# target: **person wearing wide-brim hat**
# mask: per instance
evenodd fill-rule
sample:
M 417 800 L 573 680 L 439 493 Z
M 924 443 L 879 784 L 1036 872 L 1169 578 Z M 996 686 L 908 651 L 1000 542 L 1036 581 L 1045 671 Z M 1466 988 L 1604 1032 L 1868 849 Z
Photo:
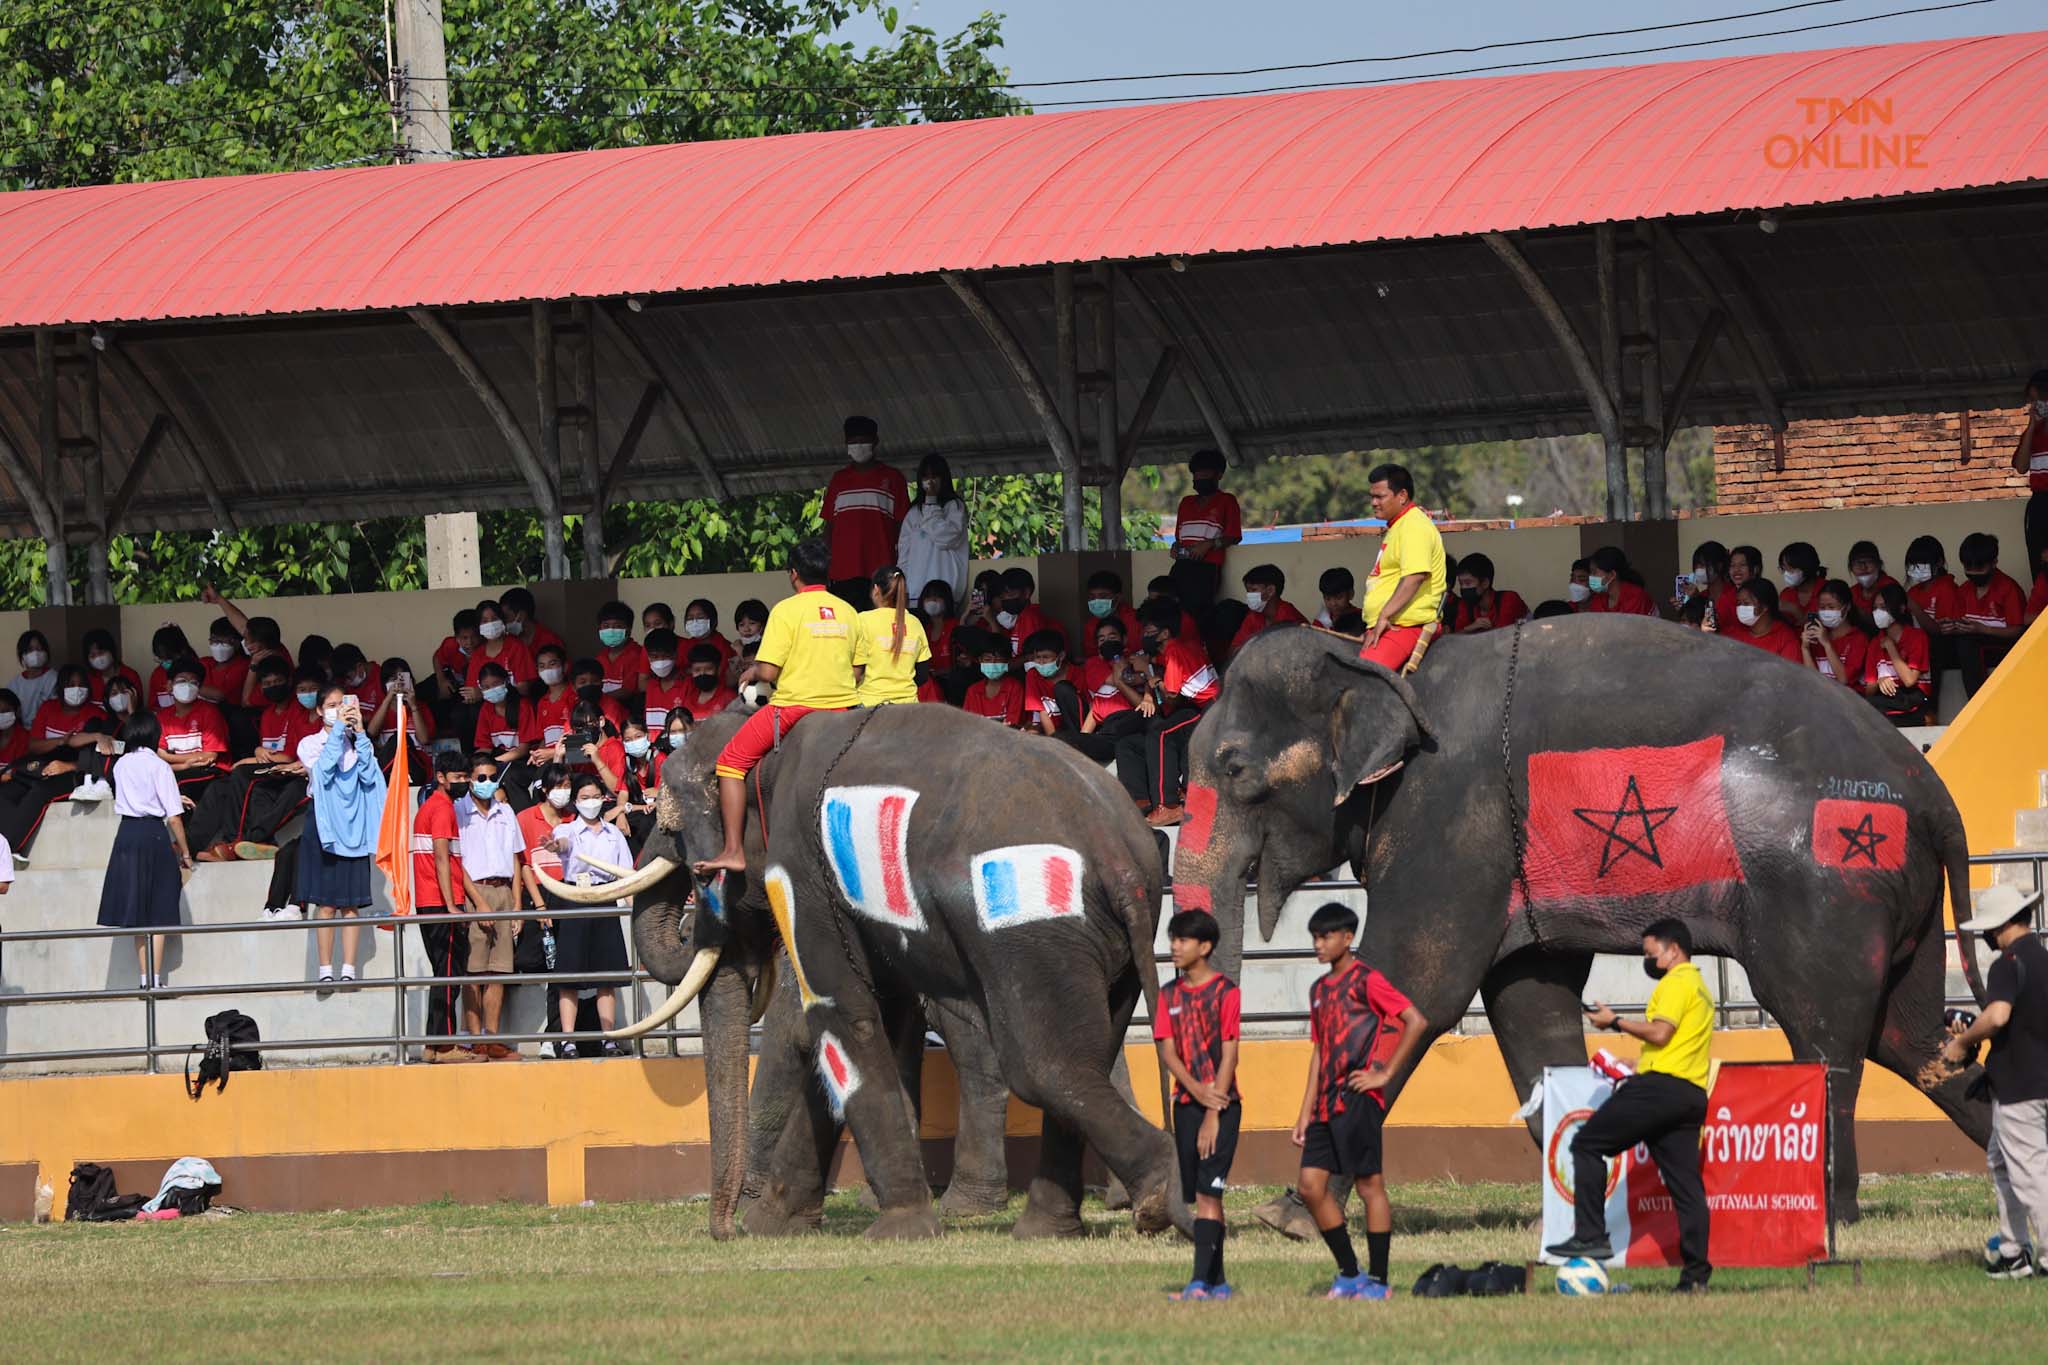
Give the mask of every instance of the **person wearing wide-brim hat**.
M 1959 1065 L 1973 1057 L 1979 1043 L 1989 1038 L 1991 1045 L 1984 1069 L 1993 1098 L 1992 1134 L 2014 1193 L 2033 1224 L 2037 1246 L 2048 1233 L 2048 948 L 2032 930 L 2032 918 L 2042 894 L 2000 884 L 1977 896 L 1973 917 L 1958 926 L 1960 931 L 1985 935 L 2000 953 L 1986 975 L 1986 1003 L 1976 1022 L 1945 1044 L 1942 1056 Z M 1995 1278 L 2026 1278 L 2034 1272 L 2032 1263 L 2016 1264 L 2026 1254 L 2015 1244 L 2011 1254 L 1989 1268 Z M 2018 1243 L 2025 1243 L 2024 1229 L 2015 1228 Z

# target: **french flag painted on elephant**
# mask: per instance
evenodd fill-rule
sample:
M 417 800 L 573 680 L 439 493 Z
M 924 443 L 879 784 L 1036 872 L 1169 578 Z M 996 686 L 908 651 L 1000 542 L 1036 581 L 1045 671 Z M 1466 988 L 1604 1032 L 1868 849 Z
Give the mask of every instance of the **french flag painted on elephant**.
M 1745 880 L 1726 814 L 1721 779 L 1723 740 L 1717 736 L 1682 745 L 1533 753 L 1527 760 L 1529 804 L 1525 866 L 1530 896 L 1539 901 L 1640 897 Z
M 927 924 L 913 887 L 908 858 L 908 826 L 919 793 L 909 788 L 876 785 L 827 788 L 821 808 L 822 840 L 831 868 L 846 902 L 863 917 L 905 930 L 923 930 Z
M 986 932 L 1028 923 L 1081 917 L 1085 863 L 1077 852 L 1054 844 L 1006 846 L 976 856 L 971 861 L 972 883 L 980 925 Z

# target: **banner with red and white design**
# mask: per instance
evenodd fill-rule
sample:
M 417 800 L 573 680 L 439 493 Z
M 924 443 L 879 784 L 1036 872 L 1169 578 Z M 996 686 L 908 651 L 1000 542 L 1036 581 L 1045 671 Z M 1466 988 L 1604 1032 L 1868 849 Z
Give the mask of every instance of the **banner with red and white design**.
M 1827 1254 L 1826 1081 L 1822 1063 L 1726 1063 L 1718 1069 L 1701 1135 L 1701 1167 L 1710 1213 L 1710 1260 L 1717 1266 L 1796 1266 Z M 1678 1266 L 1678 1226 L 1670 1195 L 1645 1147 L 1640 1145 L 1608 1163 L 1607 1226 L 1616 1255 L 1611 1265 Z M 1589 1068 L 1546 1068 L 1544 1083 L 1544 1192 L 1543 1246 L 1567 1239 L 1574 1231 L 1571 1138 L 1613 1092 L 1613 1084 Z

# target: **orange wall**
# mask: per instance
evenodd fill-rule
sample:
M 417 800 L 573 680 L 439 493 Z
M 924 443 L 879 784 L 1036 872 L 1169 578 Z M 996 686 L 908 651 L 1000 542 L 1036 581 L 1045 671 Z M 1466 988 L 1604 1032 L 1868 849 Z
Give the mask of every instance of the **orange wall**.
M 1956 801 L 1965 822 L 1971 853 L 1982 854 L 2015 846 L 2014 811 L 2042 804 L 2039 773 L 2048 769 L 2048 724 L 2042 723 L 2041 700 L 2048 692 L 2048 631 L 2038 623 L 2022 636 L 2006 659 L 1931 748 L 1928 757 Z M 1979 869 L 1976 882 L 1988 885 L 1988 869 Z

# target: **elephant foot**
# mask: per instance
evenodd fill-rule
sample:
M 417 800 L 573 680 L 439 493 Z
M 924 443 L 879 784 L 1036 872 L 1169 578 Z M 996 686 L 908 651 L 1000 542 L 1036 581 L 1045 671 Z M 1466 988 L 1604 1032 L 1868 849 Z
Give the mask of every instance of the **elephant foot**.
M 1018 1240 L 1031 1240 L 1057 1238 L 1078 1238 L 1085 1235 L 1085 1226 L 1077 1212 L 1072 1209 L 1048 1209 L 1028 1205 L 1013 1228 L 1012 1237 Z
M 1299 1195 L 1291 1188 L 1253 1210 L 1253 1216 L 1257 1221 L 1291 1239 L 1298 1241 L 1311 1241 L 1320 1237 L 1320 1231 Z
M 883 1211 L 877 1219 L 864 1232 L 864 1237 L 871 1240 L 907 1240 L 931 1238 L 941 1235 L 943 1228 L 935 1212 L 927 1205 Z
M 822 1225 L 823 1215 L 822 1207 L 792 1208 L 781 1191 L 771 1188 L 762 1191 L 745 1211 L 740 1222 L 749 1236 L 772 1237 L 792 1236 L 819 1231 Z
M 1112 1173 L 1103 1191 L 1103 1201 L 1106 1209 L 1113 1212 L 1131 1208 L 1133 1202 L 1129 1191 L 1121 1179 Z
M 948 1187 L 940 1199 L 939 1208 L 942 1215 L 949 1217 L 975 1217 L 1001 1212 L 1008 1204 L 1008 1189 L 1000 1185 L 990 1186 L 977 1183 L 964 1183 L 956 1179 Z
M 864 1211 L 877 1213 L 881 1211 L 880 1201 L 871 1184 L 863 1184 L 857 1199 L 857 1206 Z
M 1135 1198 L 1132 1209 L 1133 1225 L 1139 1233 L 1149 1235 L 1161 1233 L 1176 1227 L 1185 1233 L 1192 1234 L 1192 1218 L 1174 1183 L 1163 1178 L 1148 1185 L 1142 1195 Z

